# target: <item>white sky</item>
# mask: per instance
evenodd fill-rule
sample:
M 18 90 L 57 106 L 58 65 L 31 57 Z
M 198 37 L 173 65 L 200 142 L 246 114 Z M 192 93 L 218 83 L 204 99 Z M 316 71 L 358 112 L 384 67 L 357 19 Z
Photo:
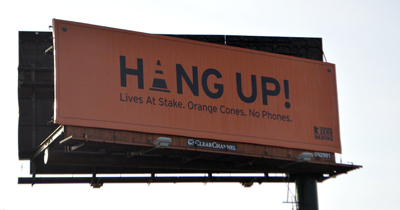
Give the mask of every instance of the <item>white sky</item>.
M 76 185 L 17 185 L 17 179 L 21 172 L 21 164 L 18 160 L 18 110 L 17 87 L 18 47 L 18 31 L 47 31 L 53 18 L 151 33 L 252 35 L 271 36 L 322 37 L 324 51 L 329 62 L 336 63 L 343 158 L 343 163 L 352 162 L 365 167 L 319 184 L 318 183 L 319 205 L 320 209 L 328 210 L 339 209 L 396 209 L 400 184 L 398 179 L 400 152 L 399 133 L 400 70 L 398 66 L 400 43 L 400 2 L 395 0 L 370 1 L 366 0 L 355 1 L 347 0 L 326 1 L 322 0 L 240 1 L 219 1 L 215 0 L 191 1 L 177 0 L 161 1 L 83 1 L 29 1 L 10 1 L 0 7 L 1 39 L 0 59 L 1 63 L 0 92 L 2 105 L 0 123 L 0 210 L 21 209 L 132 209 L 143 208 L 156 209 L 160 208 L 175 209 L 292 209 L 291 204 L 282 204 L 286 199 L 286 186 L 282 184 L 256 184 L 250 188 L 244 188 L 238 184 L 150 184 L 122 184 L 118 185 L 106 184 L 100 189 L 92 189 L 88 184 Z

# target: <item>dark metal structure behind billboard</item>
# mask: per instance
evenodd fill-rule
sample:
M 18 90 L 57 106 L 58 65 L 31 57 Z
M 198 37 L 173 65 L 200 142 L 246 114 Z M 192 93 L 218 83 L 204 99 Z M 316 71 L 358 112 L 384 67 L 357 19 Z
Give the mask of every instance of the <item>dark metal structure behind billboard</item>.
M 134 132 L 56 125 L 52 122 L 54 97 L 54 82 L 52 46 L 53 42 L 51 32 L 19 32 L 19 76 L 18 80 L 19 108 L 19 131 L 18 135 L 20 160 L 31 160 L 31 177 L 19 177 L 19 184 L 52 183 L 89 183 L 95 187 L 100 187 L 104 183 L 199 182 L 239 182 L 246 186 L 250 186 L 255 182 L 294 182 L 297 175 L 306 175 L 320 182 L 325 180 L 361 167 L 354 165 L 337 164 L 332 156 L 327 162 L 321 161 L 309 162 L 296 159 L 303 151 L 291 149 L 280 148 L 260 147 L 250 145 L 236 144 L 238 151 L 220 150 L 188 146 L 188 138 L 180 137 L 166 137 L 173 139 L 173 143 L 166 149 L 160 148 L 153 144 L 160 135 Z M 228 45 L 323 61 L 322 38 L 300 38 L 210 35 L 168 35 L 175 37 Z M 54 177 L 36 176 L 36 174 L 92 174 L 87 177 Z M 130 174 L 126 176 L 115 176 L 99 177 L 100 173 L 115 174 Z M 222 175 L 225 173 L 249 174 L 242 176 Z M 271 176 L 273 173 L 283 173 L 287 176 Z M 115 143 L 115 139 L 125 141 L 126 144 Z M 143 177 L 132 174 L 149 174 Z M 173 173 L 178 175 L 161 176 Z

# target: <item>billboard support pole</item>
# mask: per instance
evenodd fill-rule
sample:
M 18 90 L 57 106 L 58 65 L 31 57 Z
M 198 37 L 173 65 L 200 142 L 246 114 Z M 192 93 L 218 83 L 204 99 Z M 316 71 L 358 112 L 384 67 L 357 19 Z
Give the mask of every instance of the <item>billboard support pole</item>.
M 316 177 L 312 174 L 297 174 L 296 177 L 296 189 L 298 205 L 298 210 L 318 210 L 318 199 L 317 186 L 317 182 Z

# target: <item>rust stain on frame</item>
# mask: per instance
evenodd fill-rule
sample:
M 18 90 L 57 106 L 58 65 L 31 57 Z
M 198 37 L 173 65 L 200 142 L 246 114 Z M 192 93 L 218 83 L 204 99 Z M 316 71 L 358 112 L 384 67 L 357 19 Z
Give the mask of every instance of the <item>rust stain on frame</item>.
M 200 138 L 329 152 L 341 153 L 338 112 L 335 64 L 227 46 L 110 28 L 54 19 L 53 25 L 55 54 L 55 122 L 59 124 L 125 130 Z

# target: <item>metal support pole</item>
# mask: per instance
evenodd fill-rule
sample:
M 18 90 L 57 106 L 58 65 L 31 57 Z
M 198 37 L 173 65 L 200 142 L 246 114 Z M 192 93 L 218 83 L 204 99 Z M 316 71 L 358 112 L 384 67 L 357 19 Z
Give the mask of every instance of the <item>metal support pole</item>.
M 297 174 L 296 177 L 296 186 L 298 206 L 298 210 L 318 210 L 318 202 L 317 185 L 317 181 L 315 176 L 311 174 Z

